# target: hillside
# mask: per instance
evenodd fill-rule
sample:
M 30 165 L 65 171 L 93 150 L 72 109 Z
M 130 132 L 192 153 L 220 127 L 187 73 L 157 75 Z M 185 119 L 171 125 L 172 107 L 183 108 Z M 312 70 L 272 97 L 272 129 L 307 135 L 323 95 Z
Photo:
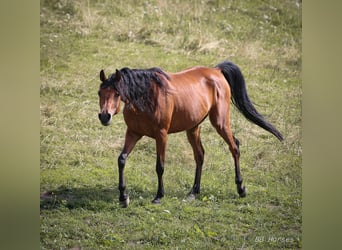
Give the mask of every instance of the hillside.
M 302 153 L 301 134 L 301 1 L 249 0 L 242 1 L 206 0 L 201 1 L 153 0 L 147 1 L 127 0 L 123 1 L 41 0 L 41 41 L 40 136 L 41 202 L 40 207 L 41 249 L 175 249 L 258 249 L 301 248 L 301 218 L 302 194 L 301 157 Z M 169 136 L 164 177 L 166 196 L 158 207 L 150 203 L 158 187 L 155 169 L 155 144 L 152 139 L 144 138 L 139 142 L 128 159 L 125 172 L 131 203 L 127 209 L 122 209 L 118 202 L 118 186 L 117 158 L 123 146 L 125 131 L 125 125 L 122 114 L 118 114 L 110 127 L 102 127 L 97 116 L 99 109 L 97 92 L 100 84 L 99 73 L 102 68 L 108 74 L 124 67 L 137 68 L 161 67 L 168 72 L 176 72 L 195 65 L 214 66 L 227 58 L 239 66 L 245 77 L 249 95 L 256 107 L 286 138 L 282 143 L 264 130 L 249 122 L 233 107 L 231 111 L 233 131 L 241 143 L 241 170 L 247 189 L 247 198 L 238 198 L 234 181 L 234 164 L 227 146 L 206 119 L 202 126 L 202 140 L 206 153 L 203 169 L 201 195 L 191 203 L 182 201 L 193 185 L 195 164 L 185 132 Z

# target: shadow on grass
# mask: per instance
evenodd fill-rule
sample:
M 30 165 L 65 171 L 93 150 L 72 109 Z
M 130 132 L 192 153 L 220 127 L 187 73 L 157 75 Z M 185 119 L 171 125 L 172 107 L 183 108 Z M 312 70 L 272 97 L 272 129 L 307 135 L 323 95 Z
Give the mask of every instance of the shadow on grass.
M 116 190 L 108 188 L 87 187 L 81 188 L 68 188 L 62 186 L 55 190 L 45 191 L 40 194 L 40 210 L 60 209 L 61 207 L 65 207 L 71 209 L 81 208 L 86 209 L 93 210 L 98 209 L 102 207 L 111 207 L 115 206 L 115 201 L 117 200 L 118 194 Z
M 119 192 L 116 188 L 93 187 L 71 188 L 63 186 L 56 189 L 41 192 L 40 197 L 40 211 L 66 208 L 71 209 L 76 209 L 80 208 L 88 210 L 97 210 L 101 209 L 105 210 L 109 210 L 121 208 L 118 198 L 119 196 Z M 156 192 L 151 190 L 154 189 L 144 190 L 139 186 L 131 186 L 128 191 L 131 201 L 137 204 L 144 204 L 147 202 L 151 202 Z M 180 200 L 184 199 L 185 194 L 180 192 L 172 192 L 172 197 L 176 197 Z
M 104 210 L 113 210 L 121 208 L 118 198 L 119 196 L 119 192 L 116 188 L 94 187 L 68 188 L 68 187 L 62 186 L 54 190 L 43 191 L 40 195 L 40 211 L 47 210 L 61 209 L 65 208 L 70 209 L 82 209 L 95 211 Z M 153 187 L 149 188 L 148 190 L 144 189 L 138 185 L 134 186 L 132 185 L 128 191 L 131 201 L 135 203 L 138 206 L 142 205 L 143 206 L 151 202 L 155 194 Z M 229 200 L 233 202 L 239 199 L 236 193 L 230 192 L 223 194 L 218 194 L 216 190 L 207 189 L 203 190 L 196 198 L 197 202 L 208 201 L 216 202 L 220 201 Z M 175 202 L 181 202 L 188 197 L 189 192 L 186 192 L 185 189 L 180 189 L 176 190 L 169 190 L 164 199 L 170 198 Z

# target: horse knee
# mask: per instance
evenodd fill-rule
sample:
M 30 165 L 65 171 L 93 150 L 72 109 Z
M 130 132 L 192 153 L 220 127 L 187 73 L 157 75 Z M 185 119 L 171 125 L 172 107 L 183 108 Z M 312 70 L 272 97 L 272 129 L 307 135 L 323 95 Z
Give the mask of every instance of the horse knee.
M 119 168 L 124 168 L 126 162 L 127 156 L 127 154 L 123 153 L 122 152 L 118 158 L 118 164 Z
M 162 176 L 164 172 L 164 165 L 162 163 L 158 162 L 157 163 L 156 167 L 156 171 L 158 175 L 158 176 Z

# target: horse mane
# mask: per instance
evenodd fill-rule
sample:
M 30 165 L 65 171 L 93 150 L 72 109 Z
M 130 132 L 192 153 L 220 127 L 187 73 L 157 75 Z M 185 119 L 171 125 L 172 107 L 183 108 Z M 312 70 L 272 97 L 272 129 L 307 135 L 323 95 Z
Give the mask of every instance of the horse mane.
M 156 103 L 153 97 L 156 93 L 153 84 L 160 88 L 165 88 L 164 80 L 162 79 L 161 75 L 165 77 L 166 79 L 170 79 L 167 73 L 166 73 L 161 69 L 156 67 L 148 69 L 130 69 L 126 67 L 120 70 L 122 78 L 122 82 L 116 86 L 123 100 L 128 100 L 128 105 L 133 106 L 140 111 L 153 111 L 155 107 Z M 115 77 L 115 73 L 109 78 L 111 79 Z

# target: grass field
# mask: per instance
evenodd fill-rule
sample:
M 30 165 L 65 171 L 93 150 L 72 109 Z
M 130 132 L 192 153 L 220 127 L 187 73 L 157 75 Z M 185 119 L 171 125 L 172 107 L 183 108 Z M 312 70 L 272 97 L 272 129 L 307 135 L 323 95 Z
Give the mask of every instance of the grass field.
M 301 217 L 302 195 L 301 157 L 302 153 L 301 134 L 301 1 L 243 0 L 174 1 L 162 0 L 147 1 L 127 0 L 121 1 L 41 0 L 41 55 L 40 122 L 41 126 L 40 175 L 41 201 L 40 205 L 41 249 L 262 249 L 301 248 Z M 239 198 L 235 187 L 233 161 L 227 146 L 206 119 L 202 126 L 202 139 L 206 154 L 203 169 L 201 194 L 194 202 L 182 201 L 192 187 L 195 169 L 192 151 L 184 133 L 169 135 L 164 177 L 166 196 L 160 205 L 150 204 L 157 189 L 157 177 L 155 171 L 155 144 L 152 139 L 144 138 L 139 142 L 127 161 L 126 168 L 127 188 L 132 202 L 127 209 L 121 208 L 118 201 L 118 186 L 117 158 L 123 146 L 125 127 L 122 114 L 118 114 L 110 127 L 103 127 L 97 118 L 98 104 L 99 71 L 103 69 L 109 74 L 122 67 L 139 68 L 160 67 L 169 72 L 175 72 L 195 65 L 213 66 L 228 58 L 240 67 L 245 77 L 249 94 L 257 109 L 284 134 L 285 140 L 281 144 L 276 138 L 245 119 L 236 109 L 232 109 L 232 129 L 241 143 L 241 170 L 247 189 L 247 198 Z

